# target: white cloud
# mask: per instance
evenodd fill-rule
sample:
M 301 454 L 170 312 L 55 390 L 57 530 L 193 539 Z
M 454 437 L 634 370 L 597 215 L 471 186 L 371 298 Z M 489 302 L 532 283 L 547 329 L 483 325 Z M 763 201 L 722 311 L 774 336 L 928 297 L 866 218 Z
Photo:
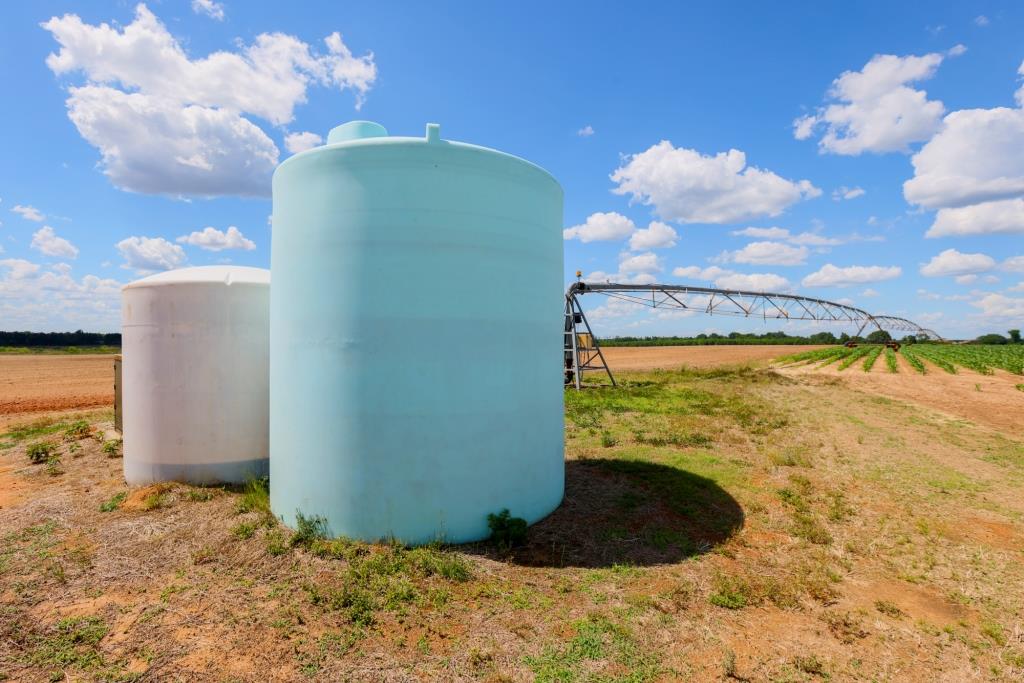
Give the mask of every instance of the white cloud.
M 1024 255 L 1007 258 L 1001 265 L 1001 269 L 1010 272 L 1024 272 Z
M 791 285 L 787 279 L 778 275 L 769 273 L 757 273 L 747 274 L 734 273 L 723 275 L 715 279 L 714 283 L 718 288 L 762 292 L 784 292 L 791 289 Z
M 642 254 L 630 255 L 626 255 L 620 262 L 619 267 L 619 271 L 627 274 L 660 272 L 662 268 L 659 258 L 654 252 L 647 252 Z
M 838 267 L 830 263 L 802 279 L 802 285 L 809 287 L 839 287 L 878 282 L 893 279 L 901 275 L 902 269 L 896 266 L 889 267 L 881 266 L 860 266 Z
M 920 56 L 875 55 L 860 71 L 845 71 L 833 83 L 828 95 L 833 102 L 813 113 L 794 120 L 794 137 L 807 140 L 819 126 L 825 130 L 819 142 L 819 149 L 823 152 L 847 155 L 858 155 L 864 152 L 907 152 L 910 144 L 927 140 L 940 129 L 944 107 L 941 102 L 928 100 L 925 92 L 909 85 L 932 77 L 945 56 L 939 52 Z M 951 57 L 963 52 L 961 45 L 948 52 Z
M 99 331 L 114 331 L 120 328 L 120 282 L 87 274 L 79 280 L 73 279 L 68 264 L 57 264 L 44 272 L 38 264 L 18 259 L 0 260 L 0 317 L 10 329 L 24 329 L 36 331 L 62 331 L 70 329 L 81 329 Z
M 101 151 L 104 171 L 118 187 L 137 192 L 179 195 L 268 195 L 270 175 L 278 160 L 278 150 L 267 135 L 243 115 L 250 114 L 280 126 L 292 120 L 295 106 L 306 102 L 306 90 L 312 83 L 354 91 L 358 106 L 372 85 L 377 75 L 372 53 L 355 58 L 336 32 L 325 39 L 327 54 L 318 54 L 297 38 L 279 33 L 258 35 L 253 44 L 240 46 L 237 52 L 219 51 L 203 58 L 191 59 L 179 43 L 143 4 L 139 4 L 133 22 L 121 29 L 107 24 L 89 25 L 73 14 L 52 18 L 43 25 L 61 45 L 60 51 L 49 55 L 45 63 L 58 75 L 81 72 L 87 83 L 69 88 L 68 112 L 82 136 Z
M 184 264 L 186 260 L 185 252 L 181 247 L 161 238 L 154 238 L 133 236 L 120 241 L 116 246 L 125 260 L 122 267 L 144 273 L 174 269 Z
M 733 274 L 732 272 L 716 266 L 712 266 L 707 268 L 702 268 L 698 266 L 689 266 L 687 267 L 678 267 L 672 270 L 672 276 L 683 278 L 706 281 L 712 281 L 720 277 Z
M 29 205 L 25 206 L 19 205 L 15 205 L 11 210 L 11 211 L 20 215 L 25 219 L 36 222 L 42 222 L 47 217 L 34 207 Z
M 950 276 L 971 274 L 988 271 L 995 267 L 995 261 L 989 256 L 979 253 L 962 253 L 954 249 L 947 249 L 934 257 L 926 264 L 920 268 L 920 273 L 925 276 L 932 277 Z
M 1007 291 L 1014 292 L 1024 292 L 1024 281 L 1021 281 L 1016 285 L 1008 288 Z
M 875 297 L 879 296 L 881 294 L 878 291 L 872 288 L 868 288 L 861 292 L 860 296 L 868 298 Z
M 971 284 L 977 280 L 978 276 L 975 274 L 968 274 L 964 275 L 955 276 L 954 280 L 957 284 L 966 285 Z
M 602 271 L 595 271 L 582 277 L 584 282 L 599 283 L 605 283 L 609 282 L 625 284 L 652 284 L 657 282 L 657 278 L 652 274 L 648 273 L 640 273 L 633 275 L 622 273 L 609 273 Z
M 790 237 L 790 231 L 786 229 L 775 227 L 764 228 L 756 227 L 750 227 L 739 230 L 733 231 L 729 234 L 736 236 L 744 236 L 756 238 L 775 239 L 786 239 Z
M 608 298 L 606 303 L 591 310 L 586 313 L 589 320 L 596 320 L 622 318 L 639 313 L 647 307 L 637 303 L 623 299 L 615 298 Z M 602 282 L 605 280 L 591 280 L 594 282 Z
M 937 213 L 933 224 L 926 233 L 926 237 L 934 238 L 939 237 L 993 234 L 1017 234 L 1024 233 L 1024 199 L 1018 198 L 983 203 L 961 207 L 940 209 Z
M 723 261 L 747 264 L 766 265 L 800 265 L 804 263 L 809 252 L 808 248 L 803 246 L 795 247 L 779 242 L 761 241 L 749 243 L 741 249 L 730 252 L 725 252 L 722 256 Z
M 804 232 L 787 238 L 789 242 L 800 245 L 817 246 L 823 247 L 826 246 L 836 246 L 844 243 L 844 239 L 826 237 L 817 233 Z
M 75 259 L 80 251 L 69 241 L 56 235 L 54 229 L 49 226 L 44 226 L 34 233 L 30 246 L 45 255 L 50 256 L 71 258 Z
M 7 273 L 6 278 L 14 280 L 22 280 L 36 277 L 40 269 L 39 265 L 23 259 L 0 259 L 0 267 L 7 268 Z
M 980 27 L 985 27 L 990 24 L 990 20 L 984 15 L 980 15 L 975 17 L 973 21 L 974 24 Z
M 904 183 L 904 195 L 909 202 L 931 209 L 959 207 L 986 202 L 1016 198 L 1024 195 L 1024 147 L 1024 110 L 1006 108 L 958 110 L 946 116 L 944 128 L 912 157 L 915 176 Z
M 218 21 L 222 21 L 225 17 L 223 5 L 213 0 L 192 0 L 191 7 L 193 11 L 198 14 L 204 14 Z
M 191 233 L 177 238 L 176 242 L 199 247 L 204 250 L 216 252 L 229 249 L 253 250 L 256 246 L 253 241 L 245 237 L 241 231 L 235 226 L 229 226 L 225 233 L 208 225 L 204 230 Z
M 866 191 L 859 187 L 850 188 L 846 186 L 840 186 L 833 191 L 832 195 L 833 201 L 848 200 L 857 198 L 866 194 Z
M 286 149 L 293 154 L 299 153 L 313 148 L 319 145 L 323 142 L 323 138 L 319 135 L 309 131 L 287 134 L 284 139 Z
M 1004 295 L 991 293 L 984 296 L 979 300 L 971 304 L 980 309 L 982 316 L 993 318 L 1012 318 L 1016 319 L 1024 317 L 1024 298 L 1009 297 Z
M 790 181 L 771 172 L 747 165 L 745 153 L 735 149 L 712 156 L 703 155 L 695 150 L 675 147 L 668 140 L 662 141 L 643 152 L 625 157 L 623 165 L 610 176 L 617 185 L 612 192 L 631 196 L 631 200 L 653 206 L 659 218 L 686 223 L 733 223 L 765 216 L 775 216 L 793 204 L 803 199 L 819 196 L 822 192 L 807 180 Z
M 625 239 L 636 231 L 636 227 L 632 220 L 616 212 L 590 214 L 584 224 L 573 226 L 562 231 L 564 240 L 577 239 L 585 243 L 595 241 L 605 241 Z
M 595 131 L 591 125 L 587 125 L 577 131 L 577 135 L 581 137 L 588 137 L 594 135 Z
M 675 246 L 678 235 L 673 228 L 662 222 L 652 221 L 646 229 L 637 230 L 631 237 L 629 244 L 631 250 L 639 251 L 645 249 L 668 248 Z

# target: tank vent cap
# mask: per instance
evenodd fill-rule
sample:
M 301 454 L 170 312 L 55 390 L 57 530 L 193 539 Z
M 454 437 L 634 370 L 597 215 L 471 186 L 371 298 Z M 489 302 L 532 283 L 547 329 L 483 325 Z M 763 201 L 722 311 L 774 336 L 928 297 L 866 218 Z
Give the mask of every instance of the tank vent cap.
M 328 133 L 327 144 L 332 144 L 361 139 L 388 136 L 387 130 L 381 125 L 377 123 L 368 121 L 350 121 L 334 128 Z
M 426 126 L 426 141 L 429 143 L 437 143 L 441 142 L 440 131 L 440 124 L 434 123 L 428 123 Z

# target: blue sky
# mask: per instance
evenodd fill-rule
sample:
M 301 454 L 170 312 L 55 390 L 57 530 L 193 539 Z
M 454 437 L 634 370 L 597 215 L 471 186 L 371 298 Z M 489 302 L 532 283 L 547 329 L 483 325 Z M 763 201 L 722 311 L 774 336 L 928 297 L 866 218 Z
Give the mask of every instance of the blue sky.
M 396 135 L 422 135 L 426 121 L 440 122 L 443 136 L 509 151 L 548 168 L 565 187 L 566 284 L 577 268 L 594 280 L 687 283 L 762 290 L 783 290 L 855 303 L 874 312 L 904 315 L 953 338 L 1024 324 L 1024 4 L 1007 3 L 673 3 L 617 6 L 588 3 L 272 3 L 167 0 L 147 3 L 7 2 L 0 11 L 0 83 L 8 96 L 0 112 L 5 151 L 0 174 L 0 329 L 119 329 L 119 285 L 159 269 L 226 262 L 267 267 L 270 261 L 269 177 L 274 165 L 344 120 L 378 120 Z M 661 316 L 600 300 L 589 303 L 599 334 L 665 334 L 767 328 L 759 322 Z

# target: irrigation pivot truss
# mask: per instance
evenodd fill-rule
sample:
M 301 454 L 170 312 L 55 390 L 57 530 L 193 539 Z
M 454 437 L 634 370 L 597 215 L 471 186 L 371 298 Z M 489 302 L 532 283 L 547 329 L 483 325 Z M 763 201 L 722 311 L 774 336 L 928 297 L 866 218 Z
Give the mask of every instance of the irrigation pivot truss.
M 593 293 L 645 307 L 696 314 L 721 315 L 769 320 L 808 321 L 857 325 L 857 337 L 868 327 L 891 331 L 902 331 L 937 340 L 943 339 L 936 333 L 902 317 L 873 314 L 850 305 L 792 294 L 732 290 L 682 285 L 595 283 L 577 281 L 566 291 L 564 338 L 565 384 L 574 383 L 577 389 L 581 388 L 583 373 L 589 371 L 604 371 L 615 386 L 614 379 L 579 301 L 583 295 Z

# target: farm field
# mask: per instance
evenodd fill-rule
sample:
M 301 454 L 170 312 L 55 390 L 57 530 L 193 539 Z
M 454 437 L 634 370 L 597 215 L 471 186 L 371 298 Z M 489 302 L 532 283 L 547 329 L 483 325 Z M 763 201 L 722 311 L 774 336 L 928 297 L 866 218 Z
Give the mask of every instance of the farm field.
M 9 424 L 44 414 L 72 409 L 113 405 L 113 355 L 100 354 L 64 355 L 0 355 L 0 429 Z
M 0 639 L 0 673 L 12 680 L 395 680 L 584 681 L 597 680 L 904 681 L 1021 680 L 1024 670 L 1024 444 L 1021 434 L 854 388 L 850 377 L 997 380 L 999 375 L 887 372 L 883 359 L 869 372 L 729 367 L 617 373 L 623 387 L 566 391 L 566 500 L 556 513 L 530 529 L 524 545 L 507 550 L 489 544 L 415 549 L 319 539 L 315 524 L 291 533 L 268 516 L 265 489 L 255 485 L 244 491 L 171 485 L 130 490 L 123 484 L 118 444 L 101 435 L 112 419 L 107 411 L 19 426 L 0 437 Z
M 757 363 L 796 353 L 815 350 L 828 347 L 793 345 L 786 346 L 754 345 L 719 346 L 673 346 L 651 347 L 602 347 L 602 351 L 613 372 L 620 371 L 663 369 L 672 369 L 684 365 L 701 368 L 732 364 Z

